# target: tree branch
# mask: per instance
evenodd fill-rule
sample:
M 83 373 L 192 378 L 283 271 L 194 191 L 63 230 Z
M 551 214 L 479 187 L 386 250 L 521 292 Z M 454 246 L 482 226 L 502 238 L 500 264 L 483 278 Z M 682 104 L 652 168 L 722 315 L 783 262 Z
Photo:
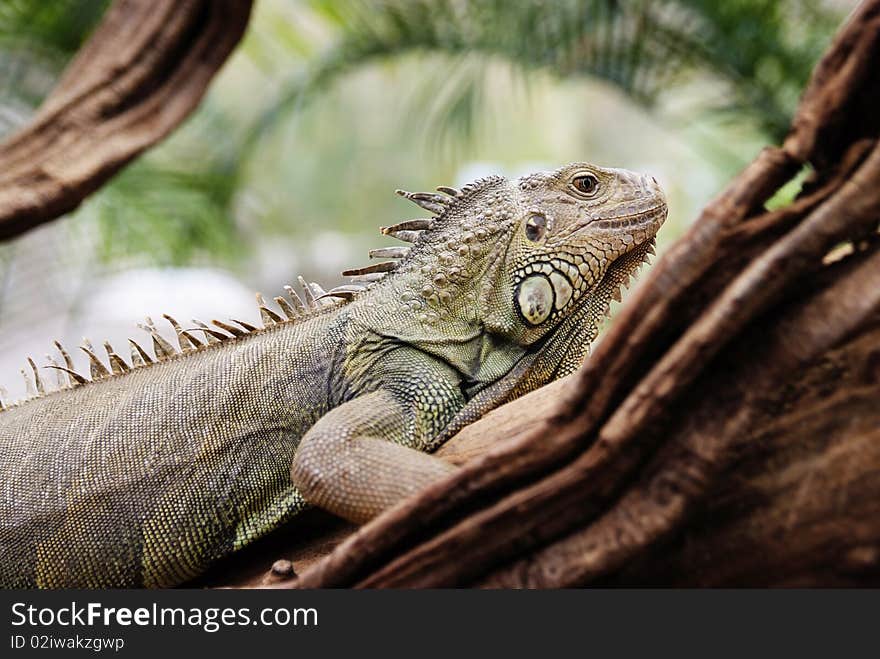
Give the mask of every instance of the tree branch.
M 143 151 L 162 139 L 186 118 L 199 103 L 209 83 L 243 35 L 251 8 L 251 0 L 231 0 L 221 3 L 204 0 L 116 0 L 86 45 L 81 49 L 32 121 L 0 146 L 0 239 L 8 239 L 76 208 L 91 193 Z

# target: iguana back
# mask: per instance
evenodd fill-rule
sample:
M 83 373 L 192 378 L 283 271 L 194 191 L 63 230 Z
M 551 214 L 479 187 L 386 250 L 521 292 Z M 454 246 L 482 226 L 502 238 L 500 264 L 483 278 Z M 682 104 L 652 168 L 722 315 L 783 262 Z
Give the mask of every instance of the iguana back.
M 340 340 L 348 314 L 324 313 L 298 324 L 283 324 L 97 382 L 56 392 L 0 413 L 0 435 L 3 439 L 3 495 L 0 499 L 0 582 L 5 586 L 114 586 L 120 584 L 162 586 L 176 584 L 200 574 L 209 563 L 279 525 L 303 508 L 304 502 L 289 480 L 290 464 L 300 435 L 337 402 L 332 378 L 340 376 L 346 348 Z

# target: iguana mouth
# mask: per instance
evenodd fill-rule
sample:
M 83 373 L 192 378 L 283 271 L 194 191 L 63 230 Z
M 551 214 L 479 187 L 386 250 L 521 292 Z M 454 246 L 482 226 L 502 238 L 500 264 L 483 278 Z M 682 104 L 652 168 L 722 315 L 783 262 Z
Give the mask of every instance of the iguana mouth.
M 576 235 L 588 228 L 613 229 L 631 228 L 636 229 L 652 226 L 660 220 L 660 225 L 664 221 L 668 212 L 668 206 L 664 203 L 642 211 L 637 211 L 629 214 L 612 217 L 594 217 L 577 227 L 571 235 Z

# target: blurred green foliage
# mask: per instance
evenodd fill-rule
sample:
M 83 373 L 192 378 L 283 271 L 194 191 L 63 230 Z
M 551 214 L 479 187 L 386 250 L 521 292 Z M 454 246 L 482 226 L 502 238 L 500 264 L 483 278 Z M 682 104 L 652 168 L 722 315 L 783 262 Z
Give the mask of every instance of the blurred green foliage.
M 229 211 L 235 180 L 228 164 L 234 161 L 234 144 L 216 138 L 224 132 L 223 118 L 206 109 L 199 122 L 204 127 L 198 148 L 172 157 L 158 152 L 139 159 L 118 175 L 93 198 L 88 208 L 90 217 L 98 226 L 101 257 L 123 258 L 135 255 L 148 255 L 149 260 L 161 263 L 182 263 L 192 259 L 196 250 L 203 250 L 220 258 L 230 257 L 235 251 L 235 231 Z M 0 6 L 0 105 L 16 105 L 34 110 L 100 19 L 110 0 L 5 0 Z
M 434 159 L 430 172 L 448 183 L 468 152 L 490 129 L 518 131 L 494 143 L 493 159 L 543 153 L 538 142 L 552 131 L 549 125 L 522 132 L 508 115 L 514 103 L 547 102 L 533 88 L 545 89 L 547 79 L 576 86 L 599 79 L 673 127 L 697 124 L 730 125 L 714 143 L 698 144 L 712 158 L 731 167 L 731 144 L 743 139 L 778 141 L 784 134 L 802 87 L 844 13 L 818 0 L 516 0 L 370 0 L 330 1 L 258 0 L 248 35 L 197 113 L 171 139 L 135 162 L 92 198 L 80 213 L 99 228 L 102 257 L 177 264 L 206 259 L 233 263 L 254 247 L 256 234 L 305 236 L 329 229 L 351 233 L 386 222 L 387 202 L 376 202 L 377 192 L 405 184 L 399 180 Z M 0 7 L 0 108 L 34 108 L 102 14 L 107 0 L 4 0 Z M 571 119 L 626 133 L 626 127 L 594 108 L 571 107 Z M 43 86 L 25 83 L 35 77 Z
M 61 67 L 79 47 L 86 36 L 96 24 L 109 4 L 108 0 L 54 0 L 50 2 L 36 2 L 32 0 L 5 0 L 0 5 L 0 45 L 6 53 L 20 49 L 28 51 L 32 57 L 42 56 L 55 61 Z
M 301 100 L 345 73 L 377 59 L 386 59 L 412 52 L 428 52 L 448 55 L 447 65 L 431 83 L 436 96 L 447 104 L 440 116 L 469 130 L 478 101 L 484 69 L 473 64 L 481 58 L 503 58 L 525 71 L 544 69 L 559 77 L 593 76 L 613 84 L 639 103 L 650 105 L 661 95 L 703 74 L 722 84 L 704 108 L 759 126 L 771 139 L 780 140 L 787 129 L 792 110 L 814 64 L 841 17 L 811 0 L 558 0 L 554 1 L 456 0 L 365 0 L 341 3 L 330 0 L 313 0 L 310 5 L 336 27 L 338 38 L 306 71 L 293 77 L 264 112 L 258 129 L 267 130 Z M 442 94 L 445 85 L 454 86 L 455 92 Z

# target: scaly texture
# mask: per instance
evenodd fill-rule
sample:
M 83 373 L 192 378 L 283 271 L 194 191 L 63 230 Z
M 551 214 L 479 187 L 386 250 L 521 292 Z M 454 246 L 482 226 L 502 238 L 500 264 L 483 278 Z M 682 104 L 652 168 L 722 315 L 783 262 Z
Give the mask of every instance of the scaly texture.
M 62 348 L 63 366 L 49 362 L 65 386 L 51 393 L 31 362 L 33 398 L 0 414 L 0 585 L 60 587 L 172 586 L 200 574 L 210 563 L 268 532 L 312 504 L 362 523 L 456 467 L 428 454 L 455 431 L 497 405 L 573 371 L 581 363 L 610 303 L 646 256 L 667 213 L 664 197 L 653 178 L 578 163 L 513 181 L 494 176 L 459 189 L 439 188 L 441 193 L 400 193 L 434 215 L 384 228 L 382 232 L 413 243 L 412 247 L 375 249 L 370 256 L 393 259 L 346 272 L 354 282 L 328 292 L 302 281 L 303 297 L 277 298 L 280 313 L 259 300 L 265 328 L 258 329 L 239 321 L 184 327 L 169 317 L 178 337 L 180 352 L 161 337 L 150 320 L 143 326 L 153 338 L 153 355 L 133 341 L 131 364 L 105 344 L 109 368 L 87 342 L 91 377 L 75 373 Z

